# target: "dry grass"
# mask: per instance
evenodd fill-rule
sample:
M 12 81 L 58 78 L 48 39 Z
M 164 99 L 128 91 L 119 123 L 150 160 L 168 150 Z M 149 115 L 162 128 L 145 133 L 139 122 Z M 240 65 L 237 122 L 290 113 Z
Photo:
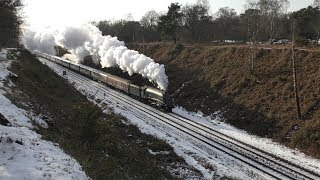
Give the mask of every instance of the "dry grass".
M 146 134 L 142 134 L 137 127 L 121 123 L 127 119 L 112 113 L 108 114 L 103 113 L 102 110 L 90 102 L 65 80 L 59 76 L 50 69 L 42 64 L 32 55 L 28 52 L 22 52 L 21 58 L 13 63 L 11 70 L 20 77 L 15 82 L 17 88 L 11 90 L 18 94 L 8 96 L 14 102 L 23 102 L 28 103 L 33 112 L 44 114 L 54 120 L 49 122 L 49 129 L 38 129 L 45 139 L 58 143 L 65 151 L 76 159 L 81 164 L 88 175 L 94 179 L 167 179 L 178 178 L 180 174 L 173 175 L 167 170 L 176 167 L 180 167 L 191 173 L 188 175 L 197 177 L 202 176 L 198 171 L 188 166 L 183 159 L 175 154 L 172 147 L 163 141 Z M 156 156 L 149 153 L 149 149 L 153 151 L 168 151 L 171 153 L 164 155 Z
M 303 118 L 302 120 L 296 120 L 291 63 L 291 52 L 289 48 L 261 49 L 254 50 L 246 46 L 202 46 L 200 45 L 179 47 L 177 52 L 177 48 L 174 44 L 153 43 L 145 45 L 145 54 L 156 60 L 157 62 L 165 64 L 170 83 L 169 88 L 170 93 L 174 94 L 176 104 L 182 105 L 190 110 L 200 110 L 207 114 L 212 113 L 217 110 L 223 110 L 224 115 L 228 122 L 236 126 L 258 135 L 270 137 L 277 141 L 282 142 L 291 147 L 298 148 L 307 153 L 316 157 L 320 158 L 320 75 L 319 71 L 320 67 L 320 50 L 298 51 L 296 56 L 297 60 L 297 73 L 299 93 Z M 255 72 L 250 71 L 250 62 L 254 51 Z M 133 47 L 142 53 L 142 45 L 136 44 Z M 188 82 L 185 86 L 181 89 L 182 83 Z M 177 92 L 180 87 L 181 91 Z

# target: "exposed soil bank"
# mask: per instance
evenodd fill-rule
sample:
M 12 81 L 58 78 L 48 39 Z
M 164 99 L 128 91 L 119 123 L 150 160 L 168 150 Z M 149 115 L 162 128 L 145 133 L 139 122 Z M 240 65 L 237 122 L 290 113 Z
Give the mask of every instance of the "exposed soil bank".
M 298 148 L 308 154 L 320 158 L 320 50 L 304 51 L 298 50 L 296 55 L 298 87 L 303 120 L 296 120 L 296 111 L 294 98 L 291 59 L 292 55 L 291 50 L 287 48 L 283 49 L 279 48 L 275 49 L 254 49 L 244 46 L 187 46 L 159 43 L 150 43 L 145 45 L 139 44 L 132 44 L 128 46 L 152 58 L 157 62 L 165 64 L 167 73 L 169 77 L 169 91 L 174 97 L 176 105 L 180 105 L 190 110 L 195 111 L 199 110 L 209 115 L 217 111 L 222 111 L 227 122 L 256 135 L 272 138 L 294 148 Z M 255 66 L 254 72 L 250 71 L 251 65 L 251 58 L 254 58 Z

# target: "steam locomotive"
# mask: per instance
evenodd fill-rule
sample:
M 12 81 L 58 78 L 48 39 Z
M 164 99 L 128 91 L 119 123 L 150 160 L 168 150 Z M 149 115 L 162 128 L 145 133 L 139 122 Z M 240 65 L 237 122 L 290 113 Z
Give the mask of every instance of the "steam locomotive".
M 92 79 L 97 81 L 102 82 L 113 88 L 123 92 L 140 100 L 144 102 L 147 102 L 155 105 L 162 110 L 166 111 L 171 112 L 173 105 L 172 98 L 165 92 L 156 88 L 148 86 L 139 86 L 131 83 L 129 80 L 121 78 L 105 72 L 80 64 L 75 63 L 61 58 L 56 56 L 52 56 L 44 53 L 36 52 L 35 54 L 39 57 L 41 57 L 72 70 L 76 72 L 91 78 Z

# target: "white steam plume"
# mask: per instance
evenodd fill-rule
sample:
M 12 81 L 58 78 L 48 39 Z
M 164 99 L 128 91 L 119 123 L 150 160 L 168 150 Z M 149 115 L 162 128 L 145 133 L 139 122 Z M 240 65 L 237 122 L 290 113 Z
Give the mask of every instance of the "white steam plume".
M 28 31 L 24 33 L 23 42 L 26 47 L 27 48 L 31 50 L 37 50 L 51 55 L 55 55 L 54 44 L 55 46 L 55 40 L 54 36 L 50 33 L 44 32 L 38 32 Z
M 94 63 L 99 64 L 103 67 L 108 67 L 117 66 L 130 75 L 137 73 L 149 79 L 149 81 L 156 83 L 161 90 L 166 90 L 168 83 L 168 78 L 165 72 L 164 66 L 154 62 L 154 60 L 133 50 L 129 50 L 122 41 L 120 41 L 115 37 L 107 36 L 103 36 L 100 30 L 96 27 L 89 24 L 79 26 L 69 27 L 54 31 L 46 31 L 38 32 L 28 31 L 24 33 L 23 43 L 29 50 L 35 50 L 54 55 L 54 45 L 58 45 L 67 49 L 72 53 L 64 56 L 65 57 L 79 63 L 83 61 L 84 57 L 88 55 L 92 55 Z

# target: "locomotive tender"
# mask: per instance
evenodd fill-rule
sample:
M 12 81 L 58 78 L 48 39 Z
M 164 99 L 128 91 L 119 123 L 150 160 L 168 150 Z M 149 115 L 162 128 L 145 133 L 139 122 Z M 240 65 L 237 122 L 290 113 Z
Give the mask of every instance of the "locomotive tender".
M 36 52 L 35 54 L 40 57 L 44 58 L 74 71 L 89 77 L 94 80 L 102 82 L 116 89 L 124 92 L 129 95 L 133 96 L 143 101 L 148 101 L 167 111 L 171 112 L 173 107 L 173 103 L 171 97 L 165 92 L 156 88 L 148 86 L 139 86 L 132 84 L 129 80 L 107 73 L 103 71 L 92 68 L 91 67 L 69 61 L 56 56 L 49 55 L 44 53 Z

